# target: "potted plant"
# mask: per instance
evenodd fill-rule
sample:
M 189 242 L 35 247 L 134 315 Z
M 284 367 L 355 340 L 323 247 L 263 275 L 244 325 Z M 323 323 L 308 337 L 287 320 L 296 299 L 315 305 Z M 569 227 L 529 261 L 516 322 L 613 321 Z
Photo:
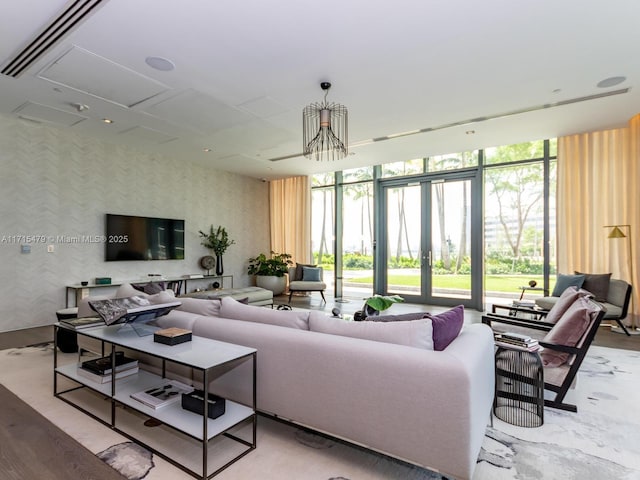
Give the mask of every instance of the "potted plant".
M 405 302 L 404 300 L 400 295 L 383 296 L 377 294 L 366 299 L 362 310 L 354 313 L 354 320 L 363 320 L 370 316 L 379 315 L 380 312 L 385 310 L 395 303 Z
M 223 269 L 222 256 L 230 245 L 236 244 L 234 240 L 230 239 L 228 234 L 225 228 L 219 225 L 215 230 L 212 224 L 208 233 L 200 230 L 199 233 L 202 240 L 201 244 L 212 251 L 216 256 L 216 275 L 223 276 Z
M 274 295 L 279 295 L 283 293 L 286 287 L 286 279 L 284 276 L 288 271 L 289 266 L 292 266 L 291 255 L 284 253 L 276 253 L 272 251 L 269 258 L 264 252 L 253 258 L 249 259 L 248 273 L 251 275 L 256 275 L 256 286 L 267 289 L 272 291 Z

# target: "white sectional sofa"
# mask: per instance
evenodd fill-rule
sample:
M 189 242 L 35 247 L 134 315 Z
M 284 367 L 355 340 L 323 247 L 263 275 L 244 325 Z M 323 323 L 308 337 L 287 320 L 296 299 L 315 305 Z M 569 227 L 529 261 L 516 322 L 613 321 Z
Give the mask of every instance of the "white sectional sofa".
M 346 321 L 329 317 L 320 312 L 298 311 L 280 311 L 240 304 L 232 299 L 224 297 L 221 301 L 186 299 L 180 308 L 157 320 L 159 326 L 188 328 L 195 335 L 257 348 L 257 405 L 259 411 L 340 438 L 441 473 L 451 479 L 471 479 L 490 416 L 494 387 L 493 337 L 489 328 L 481 324 L 465 325 L 459 335 L 442 351 L 430 351 L 432 328 L 428 321 L 372 322 L 352 322 L 354 332 L 344 331 Z M 212 387 L 220 394 L 249 401 L 249 391 L 238 390 L 238 385 L 247 385 L 228 376 Z M 332 331 L 342 334 L 321 333 L 313 330 Z M 355 338 L 355 334 L 378 340 Z M 241 368 L 233 371 L 242 376 Z
M 491 328 L 482 324 L 465 324 L 458 335 L 446 339 L 446 348 L 436 330 L 446 317 L 446 313 L 432 319 L 404 320 L 403 316 L 382 322 L 350 322 L 315 311 L 282 311 L 239 303 L 231 297 L 213 300 L 181 297 L 182 306 L 155 321 L 159 327 L 179 327 L 192 330 L 193 334 L 257 349 L 257 408 L 259 412 L 291 422 L 438 472 L 450 479 L 471 480 L 491 413 L 494 391 L 494 343 Z M 250 363 L 245 363 L 216 379 L 210 386 L 212 392 L 250 405 L 252 392 L 246 378 L 252 374 Z M 168 376 L 192 380 L 189 372 L 169 366 Z M 171 300 L 171 292 L 148 297 L 159 304 Z M 81 302 L 80 312 L 90 312 L 88 306 Z M 115 296 L 125 296 L 128 292 L 124 287 Z

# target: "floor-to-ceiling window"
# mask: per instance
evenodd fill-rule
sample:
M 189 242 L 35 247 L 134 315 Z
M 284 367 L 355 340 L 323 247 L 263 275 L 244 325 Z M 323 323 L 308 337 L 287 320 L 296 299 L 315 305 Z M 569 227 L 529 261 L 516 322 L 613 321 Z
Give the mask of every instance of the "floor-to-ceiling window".
M 485 295 L 487 303 L 497 303 L 504 299 L 523 294 L 522 287 L 527 287 L 522 298 L 532 300 L 536 296 L 542 296 L 550 288 L 549 273 L 555 273 L 555 142 L 536 141 L 484 149 L 484 221 Z
M 520 297 L 522 287 L 534 281 L 541 290 L 526 290 L 527 299 L 553 287 L 550 274 L 555 274 L 555 201 L 556 141 L 538 141 L 405 161 L 396 161 L 378 166 L 313 176 L 313 249 L 315 260 L 334 276 L 336 297 L 360 299 L 373 293 L 399 293 L 413 301 L 447 305 L 458 301 L 481 309 L 482 304 Z
M 314 263 L 323 267 L 324 273 L 323 278 L 327 285 L 330 292 L 334 292 L 335 238 L 335 206 L 336 202 L 335 193 L 335 173 L 316 174 L 312 179 L 312 245 L 313 259 Z

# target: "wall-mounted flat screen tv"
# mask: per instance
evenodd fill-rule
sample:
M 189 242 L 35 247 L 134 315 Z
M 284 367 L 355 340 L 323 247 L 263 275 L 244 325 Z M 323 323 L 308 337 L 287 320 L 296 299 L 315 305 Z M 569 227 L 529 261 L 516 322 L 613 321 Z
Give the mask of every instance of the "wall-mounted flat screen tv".
M 106 261 L 143 260 L 167 260 L 184 259 L 184 220 L 123 215 L 111 214 L 106 214 Z

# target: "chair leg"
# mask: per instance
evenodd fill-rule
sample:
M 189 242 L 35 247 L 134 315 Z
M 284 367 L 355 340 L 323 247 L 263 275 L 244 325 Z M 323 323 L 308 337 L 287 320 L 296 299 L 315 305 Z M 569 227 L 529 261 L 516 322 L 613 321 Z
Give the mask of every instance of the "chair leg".
M 627 336 L 631 336 L 628 330 L 624 324 L 623 323 L 621 319 L 617 318 L 615 320 L 622 329 Z
M 294 291 L 290 290 L 288 302 L 290 305 L 291 301 L 293 292 Z
M 321 296 L 325 304 L 326 304 L 326 300 L 324 294 L 324 292 L 322 291 L 320 291 Z

